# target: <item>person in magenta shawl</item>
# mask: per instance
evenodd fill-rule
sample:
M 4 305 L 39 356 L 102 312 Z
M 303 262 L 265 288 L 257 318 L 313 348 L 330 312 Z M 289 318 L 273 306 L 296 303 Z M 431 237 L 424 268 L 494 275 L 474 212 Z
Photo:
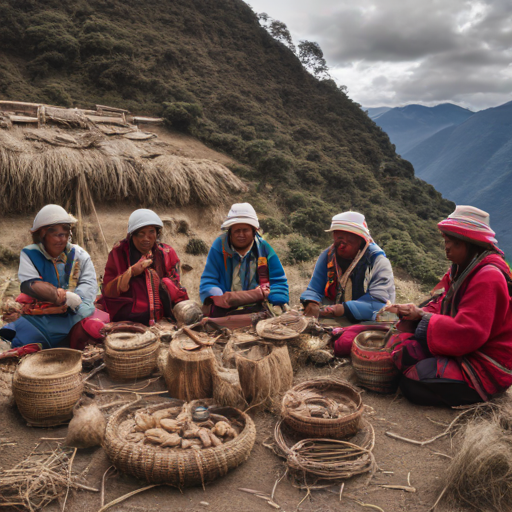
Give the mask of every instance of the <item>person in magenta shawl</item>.
M 102 296 L 98 302 L 105 308 L 114 322 L 129 321 L 152 325 L 164 317 L 172 319 L 172 309 L 177 303 L 188 299 L 187 290 L 180 284 L 179 259 L 172 247 L 158 240 L 163 224 L 157 213 L 147 209 L 138 209 L 131 214 L 128 223 L 128 233 L 125 239 L 117 243 L 109 254 L 103 279 Z
M 412 402 L 428 405 L 446 404 L 451 406 L 485 401 L 505 391 L 512 383 L 512 333 L 511 272 L 502 252 L 498 247 L 494 232 L 490 227 L 488 213 L 470 206 L 457 206 L 455 211 L 438 225 L 444 239 L 446 256 L 453 264 L 435 289 L 434 298 L 423 309 L 411 304 L 396 305 L 397 312 L 403 319 L 414 323 L 414 335 L 398 344 L 391 354 L 402 375 L 400 386 L 403 393 Z

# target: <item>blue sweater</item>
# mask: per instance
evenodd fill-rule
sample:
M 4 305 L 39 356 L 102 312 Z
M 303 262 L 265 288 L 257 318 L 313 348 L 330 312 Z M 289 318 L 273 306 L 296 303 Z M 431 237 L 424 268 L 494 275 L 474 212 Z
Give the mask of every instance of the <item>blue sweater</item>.
M 213 242 L 208 254 L 206 264 L 200 282 L 200 296 L 202 303 L 209 297 L 222 295 L 226 292 L 231 291 L 233 271 L 233 266 L 239 264 L 241 259 L 238 253 L 234 251 L 228 242 L 228 233 L 224 233 Z M 288 282 L 282 265 L 277 255 L 269 243 L 267 243 L 257 232 L 251 252 L 251 258 L 263 257 L 267 257 L 270 285 L 270 293 L 267 300 L 274 305 L 281 305 L 289 302 Z M 257 288 L 257 275 L 252 279 L 249 287 L 244 286 L 244 290 Z
M 354 269 L 350 277 L 352 281 L 352 300 L 344 303 L 347 317 L 351 320 L 358 321 L 373 320 L 376 314 L 389 299 L 393 303 L 395 299 L 395 292 L 394 279 L 391 265 L 384 252 L 377 244 L 372 243 Z M 328 253 L 329 247 L 318 258 L 310 283 L 300 298 L 302 302 L 311 300 L 321 303 L 325 297 L 325 289 L 328 278 L 327 273 Z

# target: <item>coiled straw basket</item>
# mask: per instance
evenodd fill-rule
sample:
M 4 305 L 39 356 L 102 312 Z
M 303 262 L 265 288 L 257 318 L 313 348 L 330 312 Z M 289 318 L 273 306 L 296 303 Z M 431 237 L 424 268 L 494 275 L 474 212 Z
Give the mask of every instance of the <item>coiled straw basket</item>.
M 391 348 L 386 345 L 389 333 L 387 334 L 381 331 L 368 331 L 358 334 L 354 340 L 351 351 L 352 364 L 360 385 L 370 390 L 380 393 L 392 393 L 397 390 L 399 377 L 399 371 L 396 367 L 391 357 Z
M 12 387 L 14 399 L 21 414 L 31 426 L 47 427 L 59 425 L 71 419 L 74 405 L 79 400 L 83 390 L 83 383 L 80 375 L 82 368 L 81 351 L 63 348 L 55 348 L 46 350 L 27 356 L 18 366 L 14 375 Z
M 160 343 L 158 337 L 153 333 L 148 331 L 143 334 L 130 332 L 118 332 L 108 335 L 105 340 L 105 347 L 104 360 L 110 377 L 115 380 L 130 380 L 139 379 L 150 375 L 157 365 L 157 360 Z
M 364 408 L 359 392 L 347 382 L 334 379 L 319 378 L 300 383 L 285 394 L 282 403 L 282 416 L 284 421 L 290 428 L 306 437 L 313 438 L 322 438 L 341 439 L 356 434 L 360 427 L 362 415 Z M 319 395 L 344 405 L 349 404 L 352 412 L 337 418 L 325 418 L 308 416 L 294 407 L 298 399 L 315 403 L 314 395 Z
M 136 423 L 131 421 L 136 410 L 140 405 L 128 404 L 117 411 L 109 418 L 105 434 L 104 447 L 114 466 L 123 472 L 152 483 L 165 483 L 180 488 L 197 485 L 203 485 L 225 475 L 231 470 L 237 467 L 248 458 L 255 441 L 256 431 L 254 423 L 248 415 L 234 408 L 210 408 L 211 412 L 223 415 L 229 419 L 235 419 L 244 426 L 238 436 L 222 445 L 217 447 L 205 448 L 199 451 L 176 448 L 163 448 L 153 445 L 137 444 L 124 440 L 125 430 Z M 182 404 L 181 400 L 172 400 L 146 408 L 148 413 Z

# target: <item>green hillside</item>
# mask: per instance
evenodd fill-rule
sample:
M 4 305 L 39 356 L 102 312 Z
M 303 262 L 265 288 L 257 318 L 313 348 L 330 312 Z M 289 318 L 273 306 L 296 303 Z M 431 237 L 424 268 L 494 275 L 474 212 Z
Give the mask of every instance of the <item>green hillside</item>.
M 296 240 L 297 254 L 307 252 L 309 240 L 325 246 L 327 239 L 323 232 L 333 214 L 351 208 L 364 212 L 376 241 L 386 250 L 392 261 L 423 281 L 432 282 L 446 267 L 435 223 L 454 208 L 431 186 L 414 177 L 412 165 L 397 156 L 386 134 L 331 80 L 319 81 L 305 70 L 296 56 L 283 44 L 273 39 L 259 23 L 257 15 L 242 0 L 72 0 L 0 0 L 0 98 L 86 107 L 97 103 L 126 108 L 137 114 L 164 115 L 174 128 L 189 132 L 211 146 L 230 155 L 241 163 L 232 170 L 253 185 L 247 198 L 264 216 L 271 235 L 293 230 L 307 239 Z M 277 203 L 279 210 L 270 208 Z

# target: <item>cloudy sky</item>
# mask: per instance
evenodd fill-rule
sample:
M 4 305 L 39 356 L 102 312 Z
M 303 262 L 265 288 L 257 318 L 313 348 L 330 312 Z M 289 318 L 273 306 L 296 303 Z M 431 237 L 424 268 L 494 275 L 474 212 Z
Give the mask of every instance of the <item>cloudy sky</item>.
M 476 111 L 512 101 L 512 0 L 246 0 L 257 13 L 264 12 L 287 25 L 295 42 L 306 39 L 320 44 L 333 77 L 341 85 L 346 85 L 351 98 L 366 107 L 397 106 L 413 103 L 432 105 L 448 101 Z

